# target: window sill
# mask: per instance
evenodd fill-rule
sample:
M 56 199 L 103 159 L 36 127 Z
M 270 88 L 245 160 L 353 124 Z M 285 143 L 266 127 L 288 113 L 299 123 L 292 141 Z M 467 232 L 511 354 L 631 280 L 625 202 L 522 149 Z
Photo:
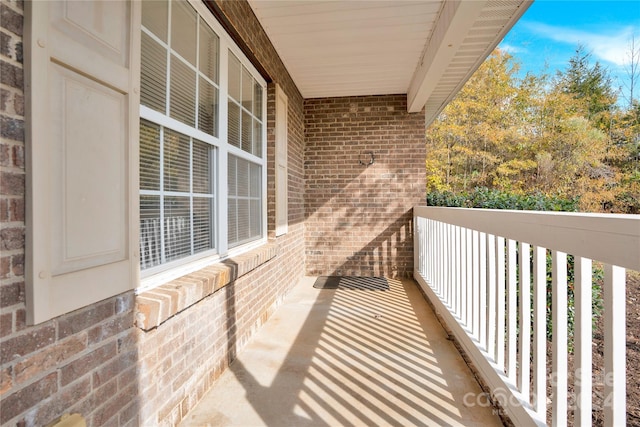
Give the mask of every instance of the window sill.
M 278 251 L 278 246 L 274 243 L 267 244 L 231 258 L 226 259 L 147 291 L 136 296 L 136 326 L 141 329 L 147 331 L 157 327 L 173 316 L 208 296 L 275 257 Z

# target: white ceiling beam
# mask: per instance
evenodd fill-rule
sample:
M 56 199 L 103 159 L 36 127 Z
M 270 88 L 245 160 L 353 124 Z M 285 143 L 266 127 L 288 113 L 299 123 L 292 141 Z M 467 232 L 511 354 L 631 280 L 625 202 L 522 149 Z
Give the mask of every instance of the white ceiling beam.
M 422 110 L 446 69 L 476 20 L 480 15 L 487 2 L 478 0 L 474 1 L 454 0 L 456 1 L 445 1 L 431 37 L 428 41 L 423 54 L 421 57 L 407 91 L 407 108 L 409 112 L 418 112 Z

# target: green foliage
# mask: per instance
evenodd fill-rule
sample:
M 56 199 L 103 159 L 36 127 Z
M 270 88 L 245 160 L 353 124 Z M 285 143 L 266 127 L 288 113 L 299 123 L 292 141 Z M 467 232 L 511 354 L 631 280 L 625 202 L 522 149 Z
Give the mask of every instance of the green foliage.
M 501 190 L 484 187 L 477 187 L 469 192 L 433 191 L 428 193 L 426 200 L 428 206 L 441 206 L 475 208 L 496 209 L 526 210 L 545 211 L 570 211 L 574 212 L 578 210 L 579 198 L 569 199 L 550 196 L 541 193 L 531 194 L 522 194 Z

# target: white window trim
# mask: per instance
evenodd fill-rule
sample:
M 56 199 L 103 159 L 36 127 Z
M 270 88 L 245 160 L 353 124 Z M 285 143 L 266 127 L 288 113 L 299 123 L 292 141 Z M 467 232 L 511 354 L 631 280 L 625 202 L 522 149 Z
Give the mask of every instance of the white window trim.
M 267 106 L 267 84 L 265 80 L 207 8 L 201 1 L 188 0 L 190 4 L 215 33 L 219 37 L 218 126 L 218 138 L 181 123 L 145 106 L 140 105 L 140 117 L 189 136 L 211 144 L 216 148 L 214 193 L 216 201 L 214 208 L 215 247 L 217 248 L 158 266 L 140 272 L 140 281 L 135 293 L 140 293 L 201 269 L 212 264 L 248 251 L 267 243 L 267 146 L 266 142 L 267 128 L 266 112 Z M 262 237 L 228 249 L 227 220 L 227 170 L 228 158 L 230 154 L 260 165 L 262 172 Z M 262 132 L 261 139 L 263 158 L 259 157 L 227 144 L 228 134 L 227 124 L 228 74 L 228 52 L 233 53 L 263 89 L 262 106 Z M 136 240 L 140 239 L 138 233 Z
M 288 99 L 280 85 L 276 85 L 275 95 L 276 99 L 275 138 L 275 192 L 276 190 L 275 222 L 276 228 L 275 233 L 276 237 L 286 234 L 288 230 L 288 147 Z

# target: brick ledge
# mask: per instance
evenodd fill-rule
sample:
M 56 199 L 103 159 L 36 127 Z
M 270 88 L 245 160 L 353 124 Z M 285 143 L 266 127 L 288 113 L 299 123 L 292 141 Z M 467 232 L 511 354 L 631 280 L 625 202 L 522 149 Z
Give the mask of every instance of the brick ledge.
M 136 326 L 141 329 L 147 331 L 157 327 L 173 316 L 208 296 L 275 257 L 278 251 L 276 243 L 269 243 L 232 258 L 221 261 L 152 289 L 136 296 L 136 309 L 135 314 Z

